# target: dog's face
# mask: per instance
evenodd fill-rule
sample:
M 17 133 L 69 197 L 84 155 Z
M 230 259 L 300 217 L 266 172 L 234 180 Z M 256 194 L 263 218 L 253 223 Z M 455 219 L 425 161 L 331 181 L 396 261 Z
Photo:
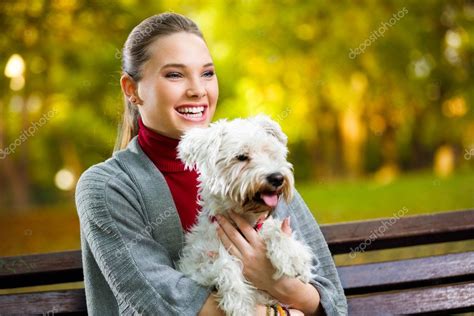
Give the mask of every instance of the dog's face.
M 247 119 L 236 119 L 231 121 L 221 120 L 214 123 L 207 128 L 198 128 L 192 129 L 185 133 L 178 147 L 178 156 L 185 164 L 187 168 L 197 168 L 199 175 L 202 198 L 212 197 L 237 212 L 259 212 L 272 210 L 277 204 L 279 196 L 283 196 L 287 201 L 291 200 L 294 181 L 291 164 L 286 160 L 287 152 L 287 139 L 278 124 L 266 116 L 261 115 Z

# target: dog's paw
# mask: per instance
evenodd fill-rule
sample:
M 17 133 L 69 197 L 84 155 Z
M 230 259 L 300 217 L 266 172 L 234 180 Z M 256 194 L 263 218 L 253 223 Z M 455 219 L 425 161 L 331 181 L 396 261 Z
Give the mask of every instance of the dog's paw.
M 312 278 L 311 265 L 311 261 L 308 262 L 310 263 L 307 262 L 303 264 L 300 264 L 300 262 L 296 262 L 295 265 L 295 270 L 298 271 L 296 276 L 295 277 L 300 280 L 304 283 L 308 283 Z
M 280 255 L 278 258 L 269 259 L 273 262 L 272 263 L 276 270 L 273 276 L 273 280 L 277 280 L 283 276 L 285 276 L 293 278 L 297 278 L 306 283 L 311 279 L 311 274 L 312 254 L 311 250 L 307 249 L 306 250 L 306 246 L 294 240 L 291 243 L 290 241 L 287 249 L 293 249 L 286 252 L 282 255 L 287 257 L 282 259 Z
M 275 268 L 276 271 L 273 276 L 273 279 L 277 280 L 283 276 L 296 277 L 305 282 L 309 281 L 311 276 L 311 268 L 313 256 L 311 248 L 303 243 L 284 233 L 279 229 L 271 229 L 269 226 L 264 237 L 267 247 L 267 256 L 270 260 Z M 278 227 L 279 223 L 277 222 L 273 225 Z
M 310 247 L 303 243 L 299 241 L 293 239 L 294 245 L 294 253 L 290 256 L 291 264 L 294 269 L 297 273 L 296 277 L 305 282 L 309 281 L 311 277 L 311 270 L 313 258 L 313 253 Z

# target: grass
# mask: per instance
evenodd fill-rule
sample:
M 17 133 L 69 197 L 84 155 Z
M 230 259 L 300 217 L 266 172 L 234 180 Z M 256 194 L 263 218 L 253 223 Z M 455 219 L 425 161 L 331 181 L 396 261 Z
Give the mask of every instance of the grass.
M 429 172 L 421 172 L 403 175 L 390 183 L 384 185 L 371 180 L 307 183 L 297 183 L 297 188 L 320 224 L 332 223 L 386 217 L 390 217 L 404 207 L 408 209 L 406 216 L 444 211 L 474 208 L 474 169 L 454 174 L 446 178 L 439 178 Z

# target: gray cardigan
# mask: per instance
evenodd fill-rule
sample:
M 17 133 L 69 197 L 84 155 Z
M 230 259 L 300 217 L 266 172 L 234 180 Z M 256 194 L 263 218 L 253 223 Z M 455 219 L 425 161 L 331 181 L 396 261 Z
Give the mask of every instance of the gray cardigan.
M 90 168 L 83 173 L 76 188 L 76 205 L 81 227 L 81 246 L 87 307 L 89 315 L 197 315 L 212 290 L 201 286 L 175 269 L 184 240 L 184 233 L 171 194 L 163 176 L 143 151 L 135 136 L 126 149 L 115 152 L 111 158 Z M 291 214 L 291 225 L 294 232 L 312 248 L 317 258 L 313 264 L 317 277 L 310 282 L 320 293 L 322 305 L 327 315 L 347 315 L 347 303 L 330 252 L 318 226 L 301 197 L 297 192 L 291 204 L 280 202 L 273 215 L 281 219 Z

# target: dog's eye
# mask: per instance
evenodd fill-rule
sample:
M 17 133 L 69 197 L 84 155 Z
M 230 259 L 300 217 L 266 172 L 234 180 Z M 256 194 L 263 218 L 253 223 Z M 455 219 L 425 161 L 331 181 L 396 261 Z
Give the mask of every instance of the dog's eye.
M 246 155 L 242 154 L 238 155 L 235 157 L 240 161 L 245 161 L 249 159 L 250 158 Z

